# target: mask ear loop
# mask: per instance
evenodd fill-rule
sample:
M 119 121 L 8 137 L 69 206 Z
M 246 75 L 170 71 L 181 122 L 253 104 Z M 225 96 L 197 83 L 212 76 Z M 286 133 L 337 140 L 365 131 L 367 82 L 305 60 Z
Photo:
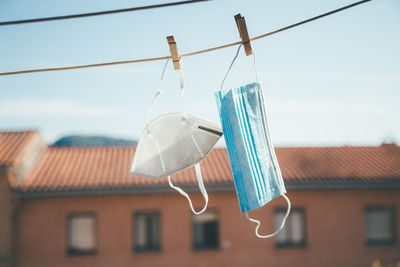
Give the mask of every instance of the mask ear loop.
M 159 86 L 159 88 L 154 96 L 147 113 L 146 124 L 146 129 L 149 134 L 150 132 L 150 131 L 148 127 L 149 123 L 149 119 L 151 114 L 152 108 L 156 98 L 163 93 L 162 88 L 162 83 L 165 71 L 167 66 L 170 59 L 170 56 L 166 61 L 164 65 L 160 79 Z
M 195 211 L 191 200 L 188 194 L 181 189 L 180 187 L 174 186 L 171 180 L 171 176 L 168 176 L 168 179 L 170 187 L 174 189 L 187 198 L 188 201 L 191 209 L 194 214 L 198 215 L 202 213 L 206 210 L 208 203 L 208 195 L 205 188 L 201 172 L 200 166 L 199 164 L 195 164 L 195 170 L 198 184 L 201 192 L 205 200 L 205 204 L 203 208 L 199 211 Z M 181 101 L 181 111 L 182 119 L 185 119 L 184 106 L 184 70 L 183 63 L 181 59 L 182 58 L 180 55 L 180 62 L 181 60 L 180 67 L 180 79 Z
M 180 81 L 181 99 L 181 111 L 182 119 L 186 118 L 185 117 L 184 114 L 184 70 L 183 63 L 181 55 L 179 58 L 180 62 Z
M 195 170 L 198 184 L 201 192 L 205 200 L 205 204 L 203 208 L 199 211 L 195 211 L 191 200 L 188 194 L 185 192 L 179 187 L 173 185 L 171 180 L 171 176 L 168 176 L 168 179 L 170 187 L 174 189 L 187 198 L 188 201 L 191 209 L 194 214 L 198 215 L 202 213 L 206 210 L 208 203 L 208 195 L 206 190 L 204 184 L 201 172 L 200 166 L 199 164 L 195 164 Z
M 258 238 L 269 238 L 274 236 L 278 234 L 283 228 L 288 217 L 290 213 L 291 207 L 291 203 L 289 199 L 286 195 L 283 194 L 282 196 L 284 197 L 288 204 L 288 207 L 281 224 L 279 228 L 275 230 L 276 231 L 271 234 L 267 235 L 260 235 L 259 233 L 260 221 L 255 219 L 253 219 L 248 216 L 248 212 L 246 212 L 246 215 L 247 219 L 255 223 L 257 223 L 257 225 L 255 229 L 255 233 Z
M 259 220 L 253 219 L 248 216 L 248 212 L 246 212 L 246 215 L 247 219 L 257 224 L 256 228 L 255 229 L 255 233 L 258 238 L 268 238 L 272 237 L 276 235 L 282 230 L 289 215 L 291 210 L 291 203 L 289 198 L 284 194 L 282 196 L 284 197 L 287 202 L 288 206 L 287 210 L 284 216 L 281 224 L 278 229 L 275 230 L 272 234 L 266 235 L 260 235 L 258 231 L 259 231 L 260 224 L 261 224 Z M 256 66 L 256 55 L 254 50 L 253 48 L 253 52 L 254 64 L 253 64 L 257 82 L 260 86 L 262 92 L 262 86 L 260 82 L 259 77 Z M 269 149 L 272 154 L 274 161 L 277 162 L 277 160 L 273 149 L 271 145 L 271 142 L 269 142 Z M 265 121 L 266 126 L 267 128 L 268 133 L 269 131 L 269 126 L 267 121 Z M 279 168 L 276 170 L 278 171 L 278 175 L 281 176 L 281 174 Z M 265 113 L 264 115 L 265 120 L 266 118 Z M 263 114 L 265 111 L 263 108 Z M 263 99 L 263 95 L 262 93 L 262 97 Z
M 258 84 L 261 84 L 259 80 L 259 77 L 258 72 L 256 66 L 256 55 L 253 47 L 253 60 L 254 58 L 253 63 L 254 69 L 256 77 L 256 80 Z
M 223 80 L 222 81 L 220 89 L 220 91 L 222 91 L 224 83 L 233 65 L 239 54 L 240 50 L 242 46 L 242 44 L 240 44 L 235 55 L 235 56 L 232 61 L 225 75 Z
M 254 70 L 256 77 L 257 83 L 259 84 L 261 91 L 262 110 L 264 122 L 265 127 L 267 132 L 271 133 L 269 126 L 268 119 L 266 115 L 266 109 L 263 91 L 263 87 L 259 79 L 258 70 L 257 72 L 256 63 L 256 55 L 253 47 Z M 273 144 L 271 136 L 269 136 L 270 142 L 268 142 L 268 147 L 271 154 L 273 158 L 273 161 L 279 166 L 274 149 L 272 145 Z M 277 181 L 279 182 L 278 183 L 281 188 L 284 188 L 283 180 L 281 179 Z M 277 172 L 279 177 L 282 177 L 282 175 L 279 167 L 275 168 Z M 290 211 L 290 206 L 289 209 Z
M 259 84 L 262 104 L 262 108 L 261 111 L 263 114 L 264 126 L 267 132 L 270 132 L 268 120 L 266 114 L 266 109 L 263 91 L 263 87 L 259 79 L 259 77 L 256 66 L 256 55 L 253 47 L 254 70 L 256 77 L 257 83 Z M 278 161 L 273 147 L 272 146 L 272 139 L 270 135 L 270 142 L 268 142 L 268 147 L 271 154 L 273 158 L 273 160 L 278 166 Z M 285 188 L 281 178 L 280 180 L 278 180 L 278 183 L 281 188 Z M 280 177 L 282 176 L 281 172 L 279 167 L 274 169 L 276 170 L 276 171 Z

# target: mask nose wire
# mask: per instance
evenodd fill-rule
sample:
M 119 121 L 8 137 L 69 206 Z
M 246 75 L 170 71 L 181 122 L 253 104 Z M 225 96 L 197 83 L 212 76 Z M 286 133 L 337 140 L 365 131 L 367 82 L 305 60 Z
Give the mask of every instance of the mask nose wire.
M 247 219 L 257 224 L 256 228 L 255 229 L 255 233 L 258 238 L 269 238 L 274 236 L 280 232 L 283 228 L 288 217 L 291 209 L 291 203 L 288 197 L 284 194 L 282 196 L 284 197 L 287 202 L 288 206 L 287 210 L 284 216 L 281 224 L 279 228 L 275 230 L 276 231 L 271 234 L 267 235 L 260 235 L 258 231 L 260 226 L 260 221 L 255 219 L 253 219 L 248 216 L 248 212 L 246 212 L 246 215 Z
M 187 198 L 188 201 L 191 209 L 194 214 L 198 215 L 202 213 L 206 210 L 208 203 L 208 195 L 206 190 L 204 184 L 199 163 L 195 165 L 195 170 L 198 184 L 201 192 L 205 200 L 205 204 L 203 208 L 199 211 L 194 210 L 192 202 L 188 194 L 185 192 L 179 187 L 173 185 L 170 176 L 168 176 L 168 179 L 170 187 L 174 189 Z
M 170 59 L 170 56 L 166 61 L 163 67 L 162 73 L 160 78 L 159 87 L 155 95 L 154 96 L 152 101 L 150 105 L 147 113 L 146 122 L 146 129 L 149 134 L 150 132 L 150 131 L 148 127 L 150 115 L 151 115 L 152 108 L 156 98 L 161 94 L 163 93 L 162 89 L 162 83 L 165 71 L 167 66 Z

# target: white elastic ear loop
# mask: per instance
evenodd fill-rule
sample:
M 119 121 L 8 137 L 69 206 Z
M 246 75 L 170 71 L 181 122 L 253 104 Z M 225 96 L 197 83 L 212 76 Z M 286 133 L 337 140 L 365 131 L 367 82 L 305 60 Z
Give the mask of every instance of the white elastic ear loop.
M 195 168 L 196 175 L 200 190 L 205 200 L 205 204 L 203 208 L 200 211 L 196 212 L 193 207 L 192 202 L 188 194 L 178 187 L 173 185 L 171 181 L 171 177 L 169 175 L 168 178 L 170 187 L 174 189 L 187 198 L 188 201 L 191 209 L 194 214 L 198 215 L 202 213 L 206 210 L 208 203 L 208 195 L 206 189 L 205 190 L 203 179 L 201 174 L 200 165 L 196 163 Z
M 259 77 L 258 72 L 256 66 L 256 55 L 253 47 L 254 71 L 256 76 L 257 83 L 261 86 L 261 91 L 262 107 L 263 118 L 265 118 L 265 124 L 267 132 L 271 132 L 269 129 L 269 125 L 267 117 L 265 113 L 266 107 L 264 103 L 265 103 L 263 91 L 263 88 L 260 81 L 259 82 Z M 270 137 L 270 142 L 268 142 L 268 147 L 271 154 L 273 158 L 273 160 L 278 166 L 278 161 L 275 154 L 274 149 L 272 145 L 273 144 L 271 136 Z M 282 187 L 284 187 L 283 181 L 282 179 L 278 179 L 278 184 Z M 282 176 L 279 166 L 276 168 L 276 170 L 279 176 Z
M 163 93 L 162 89 L 162 83 L 164 75 L 166 68 L 167 65 L 170 59 L 169 57 L 164 65 L 160 79 L 159 86 L 159 88 L 154 96 L 152 101 L 150 105 L 147 113 L 146 122 L 146 129 L 150 134 L 149 128 L 148 130 L 149 119 L 151 114 L 152 108 L 156 98 L 161 94 Z
M 222 90 L 224 83 L 233 65 L 239 54 L 241 48 L 243 44 L 240 44 L 234 57 L 229 67 L 221 84 L 220 91 Z M 253 47 L 253 57 L 254 61 L 253 64 L 256 77 L 256 82 L 260 84 L 258 72 L 256 66 L 256 55 Z
M 221 84 L 220 91 L 222 91 L 223 86 L 226 79 L 233 65 L 239 54 L 240 50 L 242 46 L 242 44 L 240 44 L 234 57 L 227 71 Z
M 180 81 L 181 97 L 181 113 L 183 117 L 184 115 L 184 71 L 183 62 L 180 56 Z
M 282 195 L 286 200 L 288 204 L 288 207 L 285 215 L 279 228 L 275 230 L 276 231 L 271 234 L 267 235 L 260 235 L 258 232 L 260 225 L 260 221 L 255 219 L 253 219 L 248 216 L 248 212 L 246 212 L 246 215 L 247 219 L 253 222 L 257 223 L 257 225 L 255 229 L 255 233 L 258 238 L 269 238 L 274 236 L 280 232 L 284 226 L 287 219 L 290 213 L 291 207 L 291 203 L 289 199 L 286 195 Z
M 267 235 L 264 236 L 259 234 L 258 232 L 260 225 L 260 221 L 253 219 L 248 216 L 248 212 L 246 212 L 246 215 L 247 219 L 253 222 L 257 223 L 256 230 L 255 228 L 255 233 L 258 238 L 269 238 L 274 236 L 280 232 L 283 228 L 288 217 L 290 213 L 291 207 L 291 203 L 289 199 L 286 195 L 282 195 L 286 200 L 288 204 L 288 207 L 284 217 L 280 226 L 278 229 L 276 229 L 274 233 Z M 258 84 L 260 84 L 258 72 L 256 66 L 256 55 L 253 47 L 253 56 L 254 62 L 253 60 L 254 71 L 256 76 L 256 80 Z M 273 149 L 270 144 L 270 150 L 274 151 L 273 150 Z M 269 133 L 269 127 L 267 122 L 268 131 Z M 275 160 L 277 162 L 276 157 Z
M 256 66 L 256 55 L 253 47 L 253 57 L 254 61 L 252 62 L 254 62 L 253 66 L 254 64 L 254 69 L 256 77 L 256 80 L 258 84 L 260 84 L 258 72 Z

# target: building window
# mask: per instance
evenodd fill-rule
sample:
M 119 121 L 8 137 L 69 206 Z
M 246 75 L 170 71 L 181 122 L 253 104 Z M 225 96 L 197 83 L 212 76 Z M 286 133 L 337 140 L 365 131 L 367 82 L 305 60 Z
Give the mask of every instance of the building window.
M 287 219 L 284 227 L 277 235 L 276 243 L 277 247 L 304 247 L 306 244 L 306 226 L 305 213 L 304 209 L 292 208 L 291 212 Z M 278 227 L 281 225 L 284 216 L 287 211 L 283 209 L 279 209 L 275 211 L 275 226 Z
M 395 211 L 394 207 L 382 206 L 368 206 L 365 211 L 366 235 L 366 241 L 367 245 L 376 246 L 395 245 L 396 241 L 396 234 Z
M 209 249 L 217 249 L 219 246 L 219 230 L 218 215 L 216 211 L 209 210 L 199 215 L 193 215 L 193 245 L 194 249 L 198 250 Z
M 158 212 L 139 212 L 135 214 L 135 250 L 139 252 L 152 251 L 160 251 L 160 216 Z
M 91 213 L 78 213 L 74 214 L 70 214 L 67 218 L 67 228 L 68 226 L 67 235 L 67 253 L 71 255 L 88 255 L 95 254 L 97 250 L 96 225 L 96 216 Z

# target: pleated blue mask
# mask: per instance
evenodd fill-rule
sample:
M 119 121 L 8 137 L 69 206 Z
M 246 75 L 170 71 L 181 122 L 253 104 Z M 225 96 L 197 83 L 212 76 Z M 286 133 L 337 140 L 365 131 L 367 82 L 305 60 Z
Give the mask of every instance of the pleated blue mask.
M 253 83 L 237 88 L 232 89 L 225 92 L 220 91 L 216 93 L 217 99 L 217 103 L 230 161 L 238 199 L 242 213 L 261 207 L 273 199 L 286 193 L 286 191 L 282 177 L 270 139 L 265 113 L 263 97 L 261 85 L 257 83 Z
M 273 236 L 282 229 L 285 221 L 290 211 L 290 200 L 284 195 L 286 191 L 281 173 L 271 140 L 266 114 L 262 85 L 258 82 L 239 87 L 223 91 L 221 85 L 221 90 L 216 93 L 216 99 L 230 162 L 236 191 L 240 207 L 242 213 L 246 213 L 247 218 L 252 221 L 258 223 L 256 230 L 256 236 L 265 238 Z M 288 202 L 288 211 L 280 228 L 273 235 L 262 236 L 258 234 L 259 221 L 249 218 L 247 212 L 261 207 L 273 199 L 282 195 Z

